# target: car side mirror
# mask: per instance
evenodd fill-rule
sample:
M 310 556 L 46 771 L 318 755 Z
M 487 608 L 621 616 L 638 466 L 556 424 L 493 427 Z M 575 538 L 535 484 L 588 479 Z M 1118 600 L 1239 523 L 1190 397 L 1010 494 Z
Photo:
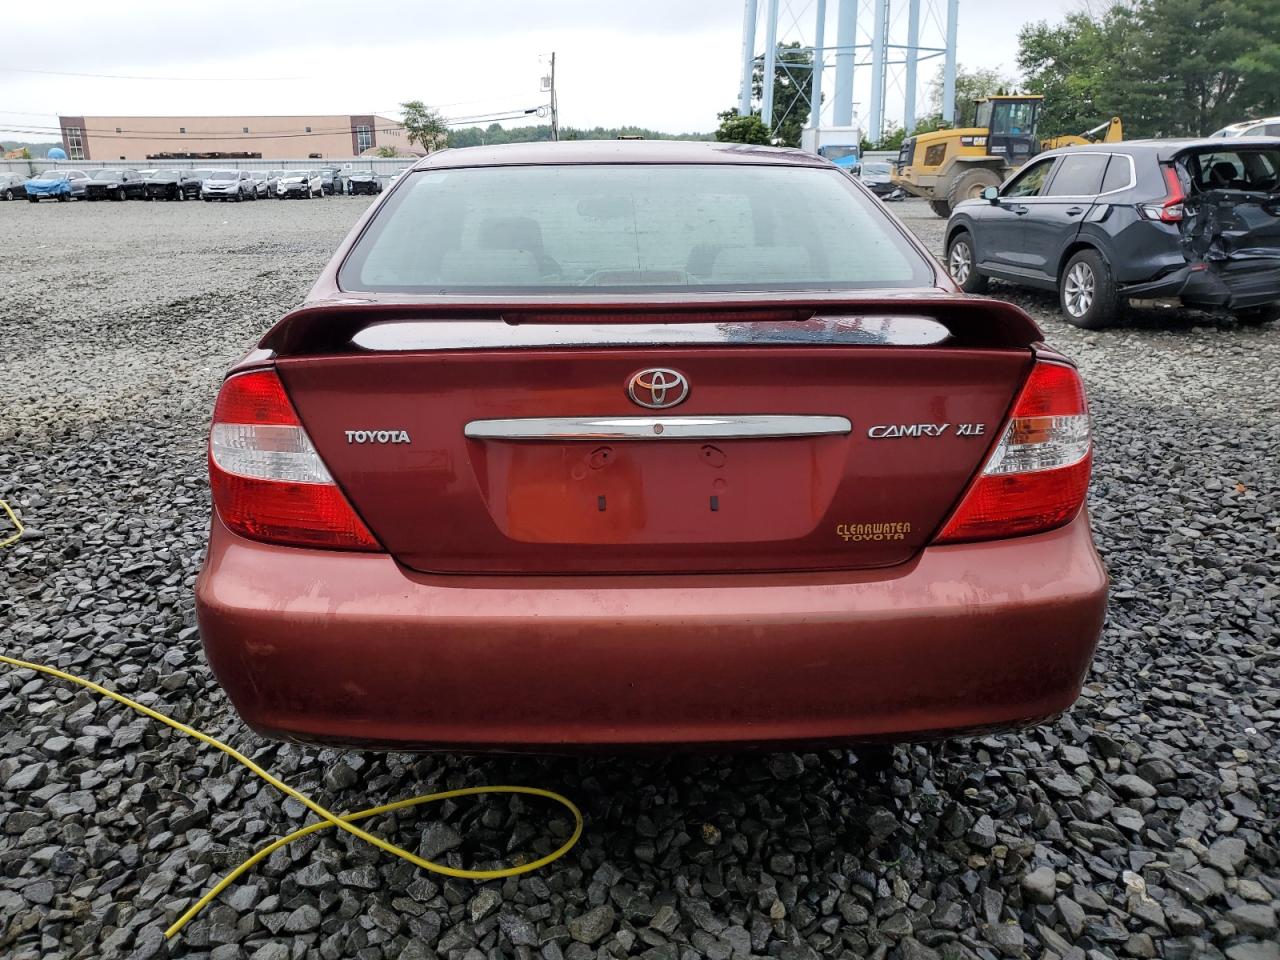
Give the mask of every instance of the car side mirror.
M 982 198 L 993 204 L 999 200 L 999 188 L 995 186 L 987 186 L 981 194 Z

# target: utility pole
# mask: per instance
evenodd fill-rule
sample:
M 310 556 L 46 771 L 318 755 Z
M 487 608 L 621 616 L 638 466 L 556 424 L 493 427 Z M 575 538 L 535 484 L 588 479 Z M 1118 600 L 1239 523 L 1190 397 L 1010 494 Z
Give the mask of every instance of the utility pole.
M 555 83 L 555 73 L 556 53 L 552 51 L 550 61 L 550 99 L 551 121 L 551 141 L 558 141 L 558 110 Z

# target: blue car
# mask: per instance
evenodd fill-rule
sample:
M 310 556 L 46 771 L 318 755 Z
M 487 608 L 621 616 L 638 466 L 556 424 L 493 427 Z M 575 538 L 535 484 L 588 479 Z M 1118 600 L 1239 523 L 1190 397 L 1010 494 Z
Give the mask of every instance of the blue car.
M 76 197 L 83 198 L 90 178 L 84 171 L 71 169 L 63 170 L 46 170 L 38 176 L 27 181 L 25 187 L 28 200 L 34 203 L 43 198 L 55 198 L 60 201 L 66 201 Z

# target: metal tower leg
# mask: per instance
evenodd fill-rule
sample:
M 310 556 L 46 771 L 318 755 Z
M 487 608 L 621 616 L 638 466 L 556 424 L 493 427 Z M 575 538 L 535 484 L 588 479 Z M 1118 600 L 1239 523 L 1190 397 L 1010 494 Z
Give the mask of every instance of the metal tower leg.
M 853 90 L 858 0 L 839 0 L 837 27 L 836 75 L 832 117 L 834 126 L 851 126 L 853 122 Z
M 755 35 L 757 16 L 757 0 L 744 0 L 743 46 L 741 82 L 738 112 L 739 116 L 748 116 L 751 111 L 751 91 L 754 60 Z
M 811 78 L 810 107 L 810 127 L 816 130 L 820 125 L 822 94 L 822 84 L 826 11 L 826 0 L 816 0 L 816 18 L 814 46 L 814 63 Z
M 771 135 L 773 129 L 774 85 L 777 39 L 777 27 L 779 0 L 768 0 L 766 32 L 766 44 L 762 82 L 761 120 Z
M 904 99 L 904 119 L 903 126 L 907 135 L 911 134 L 916 124 L 917 64 L 919 37 L 920 0 L 909 0 L 907 48 L 905 52 Z
M 957 66 L 956 58 L 959 0 L 948 0 L 948 7 L 946 33 L 946 44 L 944 66 L 944 82 L 942 112 L 943 120 L 953 125 L 956 121 L 954 114 L 955 88 Z
M 874 142 L 879 141 L 883 134 L 883 113 L 886 71 L 888 0 L 876 0 L 874 16 L 872 50 L 872 80 L 871 97 L 867 137 Z

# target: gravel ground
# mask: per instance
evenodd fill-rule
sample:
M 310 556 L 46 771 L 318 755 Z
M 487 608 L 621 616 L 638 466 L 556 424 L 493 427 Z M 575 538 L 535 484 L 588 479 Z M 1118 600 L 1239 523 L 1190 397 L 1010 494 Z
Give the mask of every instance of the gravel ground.
M 333 197 L 313 204 L 0 204 L 6 240 L 0 272 L 0 493 L 24 516 L 29 536 L 0 554 L 0 649 L 98 679 L 226 739 L 334 809 L 353 809 L 447 786 L 518 782 L 564 790 L 584 808 L 588 830 L 568 858 L 536 875 L 481 885 L 432 878 L 347 838 L 310 837 L 274 855 L 167 946 L 161 929 L 245 854 L 302 823 L 304 812 L 215 753 L 76 688 L 0 667 L 0 955 L 14 960 L 172 956 L 259 960 L 524 957 L 776 958 L 1219 957 L 1279 960 L 1280 656 L 1277 633 L 1280 332 L 1176 313 L 1137 318 L 1120 329 L 1088 334 L 1065 326 L 1047 294 L 996 287 L 1040 319 L 1052 340 L 1080 362 L 1091 389 L 1098 447 L 1091 511 L 1113 580 L 1111 615 L 1084 697 L 1058 724 L 1023 733 L 897 750 L 887 769 L 840 751 L 727 757 L 487 759 L 314 751 L 266 742 L 243 730 L 202 661 L 190 598 L 207 518 L 203 437 L 219 374 L 307 285 L 367 201 Z M 459 865 L 551 850 L 571 824 L 539 803 L 503 800 L 379 818 L 372 829 Z M 935 248 L 943 224 L 914 201 L 894 207 Z

